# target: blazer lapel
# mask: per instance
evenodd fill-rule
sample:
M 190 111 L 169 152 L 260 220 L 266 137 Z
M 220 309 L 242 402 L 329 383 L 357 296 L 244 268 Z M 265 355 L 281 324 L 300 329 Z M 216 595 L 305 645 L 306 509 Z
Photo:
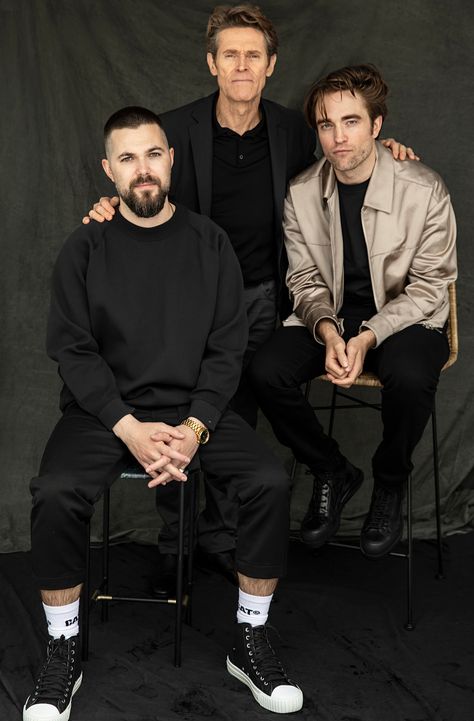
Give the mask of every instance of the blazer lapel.
M 266 118 L 271 162 L 273 186 L 275 228 L 278 238 L 281 234 L 281 225 L 283 214 L 283 205 L 286 192 L 286 188 L 287 180 L 286 176 L 287 156 L 287 135 L 286 128 L 278 124 L 274 113 L 271 106 L 262 98 L 262 106 L 264 110 Z
M 207 97 L 203 103 L 198 107 L 193 110 L 192 115 L 194 121 L 189 128 L 190 139 L 193 157 L 196 176 L 196 183 L 199 202 L 200 212 L 205 215 L 210 216 L 211 211 L 212 179 L 213 137 L 213 127 L 212 116 L 215 94 Z

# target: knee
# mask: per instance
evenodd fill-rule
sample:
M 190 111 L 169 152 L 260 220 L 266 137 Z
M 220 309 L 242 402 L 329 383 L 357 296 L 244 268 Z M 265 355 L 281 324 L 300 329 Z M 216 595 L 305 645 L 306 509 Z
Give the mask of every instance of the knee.
M 30 489 L 33 501 L 33 511 L 49 517 L 54 518 L 59 514 L 63 516 L 68 513 L 73 513 L 83 509 L 89 505 L 78 488 L 77 479 L 65 474 L 48 473 L 43 475 L 33 478 L 30 484 Z
M 291 485 L 290 479 L 283 466 L 276 459 L 261 464 L 256 473 L 258 480 L 259 492 L 277 500 L 285 499 L 290 497 Z
M 401 398 L 406 398 L 412 402 L 416 402 L 417 397 L 424 396 L 426 393 L 435 394 L 439 377 L 439 373 L 430 373 L 421 364 L 413 363 L 406 364 L 400 363 L 397 367 L 393 369 L 388 377 L 384 382 L 384 388 L 386 392 L 391 392 L 395 393 Z

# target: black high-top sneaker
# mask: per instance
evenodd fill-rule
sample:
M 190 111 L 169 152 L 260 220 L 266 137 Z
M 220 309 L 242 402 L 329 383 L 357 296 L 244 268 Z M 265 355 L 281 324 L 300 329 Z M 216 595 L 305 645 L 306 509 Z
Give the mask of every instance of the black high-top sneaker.
M 374 559 L 378 559 L 389 553 L 399 542 L 403 534 L 403 524 L 402 503 L 406 486 L 394 487 L 384 487 L 375 482 L 369 512 L 362 527 L 360 545 L 365 556 Z
M 227 668 L 229 673 L 246 685 L 252 693 L 255 699 L 263 708 L 278 713 L 288 713 L 300 710 L 303 704 L 303 694 L 299 687 L 289 678 L 269 642 L 265 625 L 253 627 L 246 623 L 238 623 L 233 646 L 227 658 Z
M 67 639 L 62 635 L 58 640 L 50 637 L 47 650 L 47 657 L 38 675 L 33 693 L 28 698 L 23 709 L 23 721 L 68 721 L 71 709 L 72 697 L 81 685 L 82 677 L 79 636 L 74 636 Z
M 344 506 L 359 488 L 363 480 L 363 472 L 354 466 L 347 460 L 345 465 L 338 471 L 321 472 L 314 480 L 313 493 L 305 516 L 301 526 L 301 537 L 304 542 L 315 549 L 323 545 L 333 537 L 339 529 L 341 513 Z

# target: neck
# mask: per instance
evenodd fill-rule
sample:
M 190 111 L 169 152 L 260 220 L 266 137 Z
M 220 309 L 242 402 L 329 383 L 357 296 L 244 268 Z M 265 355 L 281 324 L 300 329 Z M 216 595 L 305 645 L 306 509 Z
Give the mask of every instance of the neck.
M 375 145 L 365 160 L 356 167 L 352 169 L 343 171 L 333 168 L 337 179 L 342 183 L 349 185 L 363 183 L 371 177 L 376 162 L 376 158 Z
M 246 131 L 253 129 L 261 120 L 260 105 L 260 95 L 250 101 L 233 101 L 219 93 L 216 108 L 216 117 L 220 126 L 228 128 L 242 136 Z
M 120 199 L 119 211 L 124 218 L 133 224 L 142 227 L 146 227 L 146 228 L 159 226 L 170 220 L 173 215 L 175 210 L 175 206 L 169 202 L 168 197 L 161 211 L 156 215 L 149 218 L 140 217 L 133 213 L 127 205 Z

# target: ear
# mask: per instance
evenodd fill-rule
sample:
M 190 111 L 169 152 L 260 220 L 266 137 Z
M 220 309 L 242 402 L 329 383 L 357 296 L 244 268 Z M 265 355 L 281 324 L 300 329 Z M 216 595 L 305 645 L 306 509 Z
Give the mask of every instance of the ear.
M 277 59 L 277 55 L 273 54 L 270 58 L 266 72 L 266 77 L 270 77 L 273 73 Z
M 174 148 L 170 147 L 169 150 L 171 162 L 171 167 L 173 167 L 174 163 Z
M 104 171 L 111 181 L 115 183 L 115 182 L 110 165 L 109 161 L 105 158 L 106 159 L 102 159 L 102 167 Z
M 208 52 L 206 58 L 207 58 L 207 62 L 211 75 L 216 76 L 217 76 L 217 70 L 212 53 Z
M 383 120 L 382 116 L 378 116 L 374 119 L 373 124 L 372 137 L 376 139 L 379 135 L 382 127 L 383 121 Z

